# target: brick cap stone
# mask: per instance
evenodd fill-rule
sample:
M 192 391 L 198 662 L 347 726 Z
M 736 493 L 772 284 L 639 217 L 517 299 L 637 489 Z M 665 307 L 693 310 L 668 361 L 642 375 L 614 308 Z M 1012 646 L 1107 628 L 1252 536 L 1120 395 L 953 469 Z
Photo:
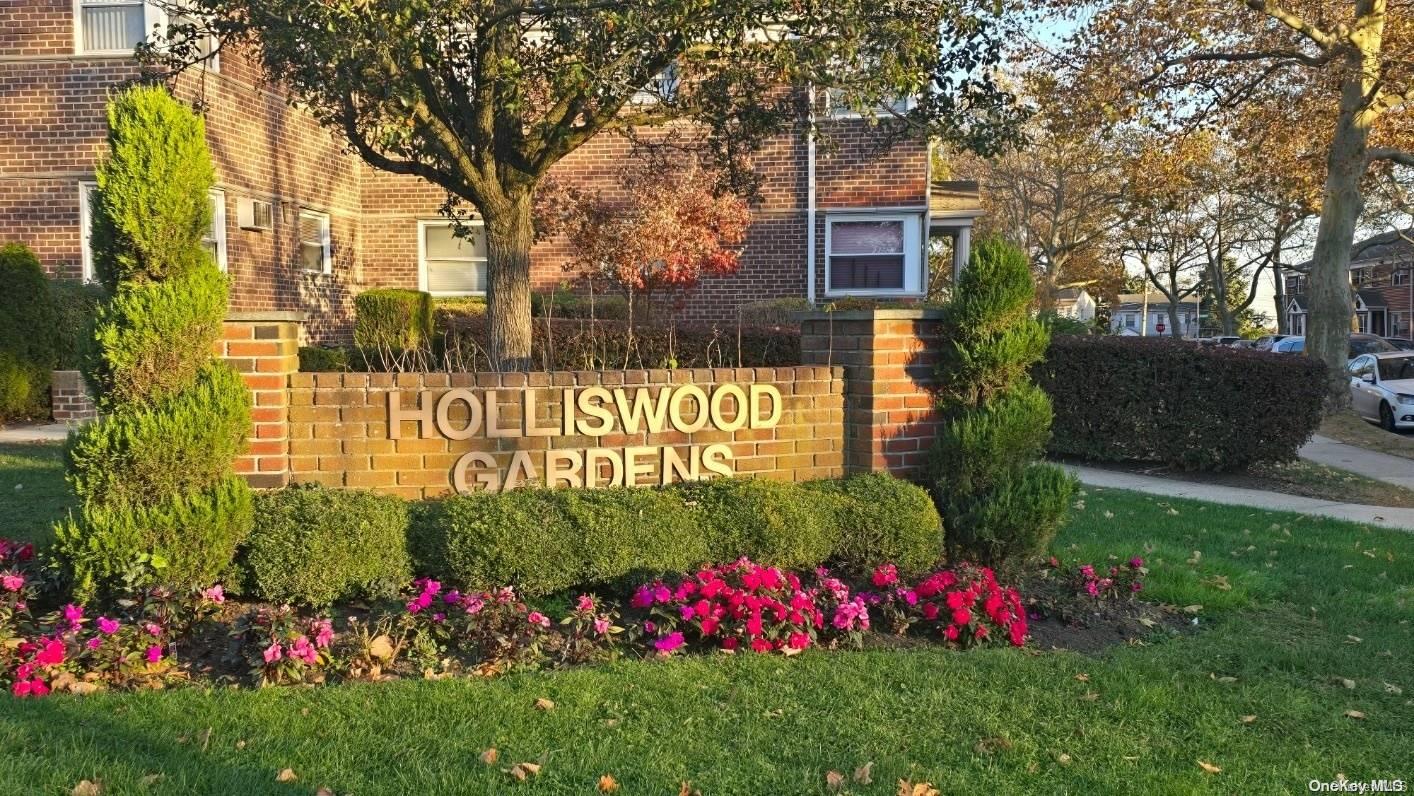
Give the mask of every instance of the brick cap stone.
M 303 322 L 309 319 L 309 313 L 304 311 L 284 311 L 267 310 L 263 311 L 245 311 L 228 313 L 226 320 L 236 322 Z
M 833 319 L 839 321 L 864 320 L 937 320 L 943 318 L 943 310 L 935 308 L 879 308 L 875 309 L 843 310 L 831 312 L 823 311 L 806 311 L 791 313 L 792 320 L 803 321 L 817 320 L 826 321 Z

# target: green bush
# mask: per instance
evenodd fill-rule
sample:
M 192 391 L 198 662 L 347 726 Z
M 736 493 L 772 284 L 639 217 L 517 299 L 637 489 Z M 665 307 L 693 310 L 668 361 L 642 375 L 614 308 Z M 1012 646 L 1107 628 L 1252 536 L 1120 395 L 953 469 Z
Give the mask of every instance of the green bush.
M 56 315 L 47 279 L 38 260 L 30 249 L 22 244 L 12 243 L 0 248 L 0 354 L 13 360 L 5 374 L 6 389 L 0 395 L 0 419 L 41 414 L 47 401 L 50 374 L 58 362 L 55 334 Z
M 394 596 L 411 578 L 407 548 L 409 505 L 399 498 L 360 491 L 333 490 L 314 487 L 297 487 L 257 494 L 254 528 L 244 548 L 243 560 L 253 595 L 268 601 L 322 607 L 345 598 Z
M 565 319 L 591 319 L 621 321 L 628 321 L 629 309 L 628 301 L 624 296 L 613 294 L 597 294 L 591 297 L 564 289 L 557 289 L 550 293 L 532 293 L 532 316 L 537 317 L 544 317 L 548 315 L 552 318 Z
M 1028 371 L 1044 354 L 1050 337 L 1044 324 L 1030 316 L 1034 287 L 1027 256 L 1001 239 L 980 240 L 943 315 L 939 371 L 942 426 L 932 450 L 929 479 L 946 530 L 945 539 L 949 559 L 972 558 L 994 566 L 1042 553 L 1064 518 L 1074 480 L 1054 466 L 1036 463 L 1050 434 L 1052 408 L 1045 394 L 1029 380 Z
M 806 489 L 833 496 L 839 537 L 831 557 L 844 571 L 863 575 L 883 563 L 892 562 L 905 574 L 921 573 L 939 562 L 943 553 L 943 532 L 941 519 L 927 491 L 909 482 L 883 474 L 862 474 L 842 480 L 821 480 L 803 484 Z
M 804 297 L 787 297 L 753 302 L 742 305 L 739 310 L 740 321 L 745 326 L 753 327 L 762 326 L 794 326 L 799 324 L 793 316 L 797 313 L 812 310 L 814 306 Z
M 511 583 L 528 595 L 544 595 L 579 586 L 642 580 L 662 573 L 687 571 L 705 563 L 732 561 L 744 555 L 760 562 L 805 569 L 829 562 L 851 572 L 864 572 L 889 559 L 906 571 L 921 571 L 937 561 L 943 543 L 939 521 L 925 490 L 887 476 L 861 476 L 844 481 L 798 484 L 752 479 L 724 479 L 659 488 L 619 488 L 596 490 L 521 489 L 505 493 L 475 493 L 417 507 L 408 536 L 415 571 L 482 589 Z
M 709 539 L 708 550 L 711 562 L 724 562 L 746 556 L 756 561 L 793 569 L 817 566 L 830 558 L 839 540 L 835 501 L 804 490 L 797 484 L 753 478 L 724 478 L 684 485 L 680 488 L 698 515 L 698 521 Z
M 107 297 L 102 285 L 75 279 L 59 279 L 51 282 L 50 287 L 55 303 L 57 339 L 57 370 L 78 370 L 84 367 L 85 360 L 92 350 L 94 327 L 99 306 Z
M 346 350 L 335 348 L 309 347 L 299 347 L 298 353 L 299 359 L 299 368 L 301 372 L 341 372 L 349 369 L 349 355 Z
M 81 600 L 118 585 L 130 587 L 158 580 L 177 587 L 205 586 L 230 569 L 236 547 L 251 530 L 250 497 L 244 481 L 231 475 L 231 465 L 250 431 L 250 397 L 239 374 L 211 356 L 227 309 L 228 284 L 202 241 L 211 220 L 209 194 L 213 176 L 202 119 L 158 86 L 137 86 L 116 95 L 109 105 L 109 151 L 95 175 L 98 186 L 92 201 L 94 263 L 110 297 L 99 306 L 94 323 L 94 346 L 85 369 L 103 415 L 71 437 L 68 454 L 70 479 L 80 503 L 79 514 L 56 529 L 57 551 L 70 568 Z
M 423 348 L 431 344 L 433 337 L 433 305 L 431 295 L 422 291 L 386 288 L 366 291 L 355 297 L 355 315 L 354 338 L 355 346 L 362 349 L 399 351 Z

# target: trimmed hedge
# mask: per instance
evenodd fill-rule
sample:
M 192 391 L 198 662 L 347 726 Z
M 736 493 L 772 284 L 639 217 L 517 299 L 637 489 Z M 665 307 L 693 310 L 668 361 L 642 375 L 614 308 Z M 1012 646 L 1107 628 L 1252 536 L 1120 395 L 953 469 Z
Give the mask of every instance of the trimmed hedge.
M 253 594 L 273 602 L 323 607 L 343 598 L 395 596 L 411 577 L 406 534 L 409 523 L 409 505 L 399 498 L 366 492 L 326 489 L 315 486 L 290 488 L 257 494 L 254 528 L 244 547 L 244 562 Z
M 32 416 L 42 413 L 47 403 L 50 375 L 58 360 L 54 332 L 56 316 L 48 281 L 35 254 L 24 244 L 12 243 L 0 247 L 0 356 L 5 360 L 0 366 L 0 421 L 10 418 Z
M 349 355 L 346 349 L 303 346 L 298 349 L 299 367 L 300 372 L 340 372 L 349 370 Z
M 1153 338 L 1057 336 L 1052 341 L 1045 359 L 1034 367 L 1032 376 L 1053 401 L 1053 434 L 1048 447 L 1052 453 L 1100 461 L 1156 461 L 1187 470 L 1225 471 L 1243 468 L 1254 463 L 1291 461 L 1321 423 L 1325 365 L 1311 358 Z
M 546 595 L 574 587 L 690 570 L 705 563 L 728 561 L 747 555 L 759 561 L 792 568 L 808 568 L 827 562 L 852 572 L 865 572 L 887 559 L 918 572 L 939 560 L 942 546 L 941 523 L 925 490 L 887 476 L 869 475 L 836 482 L 796 484 L 755 479 L 719 479 L 655 489 L 552 490 L 528 489 L 458 496 L 420 508 L 408 536 L 416 570 L 478 588 L 512 584 L 528 595 Z
M 402 289 L 373 289 L 355 296 L 354 344 L 357 348 L 397 351 L 420 348 L 431 344 L 433 337 L 433 303 L 431 295 L 421 291 Z

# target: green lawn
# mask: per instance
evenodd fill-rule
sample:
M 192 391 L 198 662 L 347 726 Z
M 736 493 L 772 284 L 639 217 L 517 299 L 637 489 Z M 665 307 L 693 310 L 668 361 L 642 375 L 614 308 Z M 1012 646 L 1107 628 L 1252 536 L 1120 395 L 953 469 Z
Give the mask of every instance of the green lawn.
M 28 540 L 43 546 L 52 540 L 52 524 L 67 512 L 72 497 L 64 480 L 62 445 L 54 444 L 0 444 L 0 537 Z
M 1091 489 L 1055 547 L 1062 557 L 1144 554 L 1150 563 L 1149 598 L 1197 606 L 1202 633 L 1114 650 L 1102 656 L 1002 649 L 955 653 L 942 650 L 693 658 L 475 681 L 413 681 L 309 689 L 195 690 L 0 703 L 0 792 L 66 794 L 82 779 L 102 781 L 105 794 L 312 794 L 322 786 L 340 794 L 591 793 L 601 774 L 611 774 L 628 794 L 675 794 L 684 779 L 706 794 L 826 793 L 826 774 L 873 763 L 873 785 L 848 785 L 854 793 L 894 794 L 899 778 L 930 781 L 944 793 L 1304 793 L 1309 779 L 1414 778 L 1414 606 L 1414 536 L 1335 522 Z M 516 785 L 501 769 L 521 760 L 544 763 L 535 781 Z M 483 765 L 478 755 L 492 745 L 501 751 L 498 766 Z M 541 696 L 558 704 L 551 712 L 532 707 Z M 299 779 L 276 782 L 285 767 Z M 1205 774 L 1199 760 L 1223 769 Z

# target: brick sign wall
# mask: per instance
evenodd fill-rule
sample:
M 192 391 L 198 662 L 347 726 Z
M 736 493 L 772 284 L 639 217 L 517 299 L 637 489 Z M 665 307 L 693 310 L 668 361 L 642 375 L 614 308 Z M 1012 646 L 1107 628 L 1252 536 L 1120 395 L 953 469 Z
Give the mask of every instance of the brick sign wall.
M 631 483 L 651 485 L 694 477 L 739 474 L 800 481 L 843 474 L 843 381 L 839 370 L 826 367 L 791 368 L 598 371 L 541 373 L 413 374 L 300 373 L 289 376 L 288 468 L 291 481 L 373 489 L 413 498 L 434 497 L 458 490 L 499 489 L 530 482 L 567 486 Z M 567 434 L 565 406 L 571 407 Z

